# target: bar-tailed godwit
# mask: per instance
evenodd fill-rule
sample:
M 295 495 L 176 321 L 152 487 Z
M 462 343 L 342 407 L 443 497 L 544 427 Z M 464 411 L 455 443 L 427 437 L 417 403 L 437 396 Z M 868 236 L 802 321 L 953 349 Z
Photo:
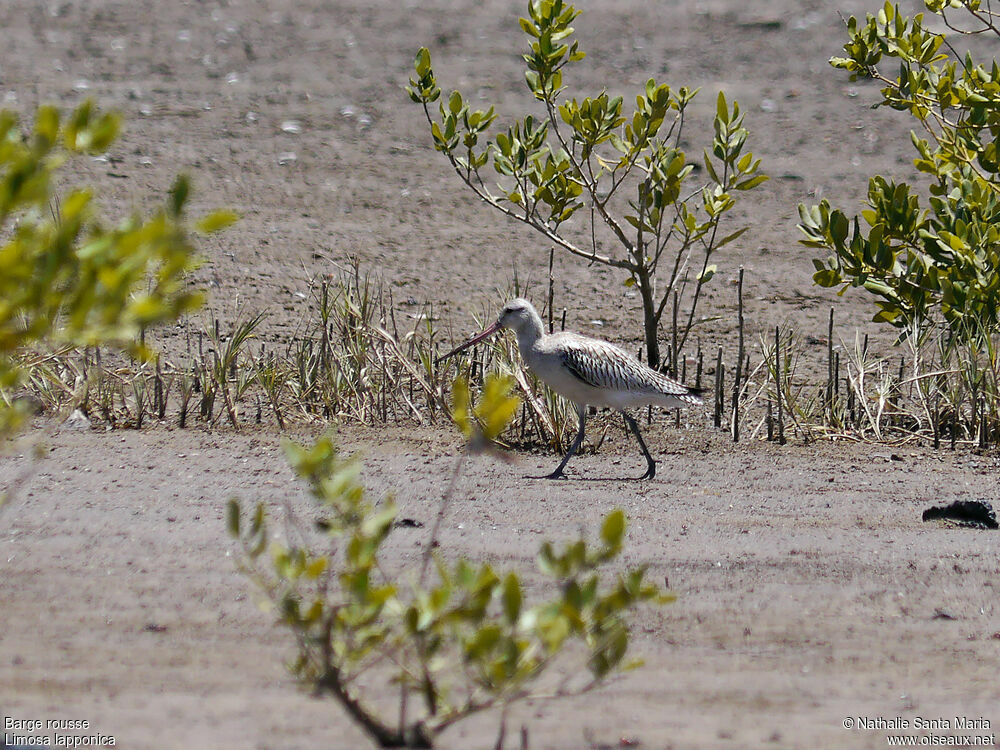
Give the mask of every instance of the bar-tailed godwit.
M 643 405 L 657 405 L 669 408 L 702 405 L 700 389 L 690 388 L 644 365 L 635 357 L 610 343 L 569 332 L 545 334 L 541 318 L 531 303 L 521 297 L 505 304 L 496 323 L 441 358 L 449 357 L 466 349 L 503 329 L 510 329 L 515 332 L 522 360 L 540 379 L 556 392 L 574 403 L 578 411 L 579 428 L 575 439 L 559 465 L 547 478 L 560 478 L 569 460 L 579 448 L 584 439 L 587 406 L 607 406 L 620 411 L 628 427 L 637 439 L 647 463 L 647 471 L 641 478 L 654 478 L 655 464 L 640 433 L 637 421 L 625 410 Z

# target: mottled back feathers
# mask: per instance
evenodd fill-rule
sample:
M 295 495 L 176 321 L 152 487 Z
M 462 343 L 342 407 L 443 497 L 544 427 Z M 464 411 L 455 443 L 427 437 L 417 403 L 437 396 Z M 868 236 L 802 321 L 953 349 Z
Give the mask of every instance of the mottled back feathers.
M 670 397 L 691 405 L 700 405 L 702 400 L 698 392 L 644 365 L 631 355 L 614 345 L 595 339 L 572 334 L 564 334 L 553 338 L 552 352 L 559 356 L 567 371 L 586 384 L 599 390 L 629 392 L 638 396 L 642 395 Z

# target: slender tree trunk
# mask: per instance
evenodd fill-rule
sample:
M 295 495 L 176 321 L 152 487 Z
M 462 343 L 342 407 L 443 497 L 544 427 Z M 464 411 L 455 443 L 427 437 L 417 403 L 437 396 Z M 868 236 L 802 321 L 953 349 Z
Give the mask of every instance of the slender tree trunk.
M 332 694 L 346 711 L 377 744 L 381 748 L 433 748 L 433 739 L 424 724 L 419 722 L 398 728 L 393 728 L 384 723 L 374 714 L 368 711 L 343 685 L 337 670 L 331 669 L 317 681 L 317 687 Z
M 636 273 L 637 284 L 642 302 L 644 320 L 643 324 L 647 357 L 647 364 L 654 369 L 658 368 L 660 363 L 660 354 L 657 336 L 657 324 L 655 308 L 653 281 L 646 267 L 641 266 Z

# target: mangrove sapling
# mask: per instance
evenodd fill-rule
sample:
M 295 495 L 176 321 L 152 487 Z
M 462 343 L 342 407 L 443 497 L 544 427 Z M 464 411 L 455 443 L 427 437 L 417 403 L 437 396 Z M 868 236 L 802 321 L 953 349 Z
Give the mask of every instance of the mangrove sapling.
M 884 360 L 871 353 L 867 345 L 867 339 L 862 346 L 860 335 L 856 333 L 853 351 L 849 351 L 847 366 L 847 374 L 848 382 L 855 395 L 855 401 L 864 415 L 866 424 L 875 440 L 879 441 L 883 440 L 883 428 L 882 419 L 885 403 L 884 398 L 870 399 L 867 391 L 866 380 L 870 378 L 877 383 L 876 391 L 884 395 L 885 369 Z
M 764 363 L 771 382 L 770 394 L 775 399 L 774 415 L 778 441 L 785 444 L 784 418 L 788 416 L 796 430 L 807 443 L 814 438 L 814 430 L 822 427 L 824 416 L 824 395 L 822 390 L 815 391 L 800 378 L 796 377 L 798 365 L 803 350 L 792 330 L 782 331 L 780 327 L 775 327 L 773 336 L 760 335 L 760 347 Z
M 14 111 L 0 110 L 0 263 L 0 392 L 7 393 L 22 383 L 25 373 L 14 353 L 33 350 L 113 344 L 144 360 L 151 354 L 139 341 L 141 331 L 158 322 L 175 319 L 200 304 L 199 295 L 186 286 L 185 275 L 195 264 L 194 251 L 185 214 L 190 188 L 187 178 L 177 178 L 162 208 L 146 219 L 137 214 L 122 221 L 109 221 L 100 216 L 93 189 L 82 188 L 58 193 L 59 176 L 78 156 L 104 154 L 119 136 L 120 120 L 116 114 L 99 112 L 89 100 L 64 117 L 54 106 L 38 107 L 32 127 L 23 127 Z M 26 416 L 23 408 L 5 396 L 0 399 L 0 438 L 10 435 Z M 204 233 L 217 231 L 236 219 L 229 212 L 216 212 L 201 219 L 194 227 Z
M 148 393 L 148 386 L 145 377 L 141 372 L 130 379 L 130 381 L 135 409 L 135 415 L 133 421 L 134 429 L 141 429 L 147 409 Z M 124 395 L 123 390 L 123 402 L 125 402 Z
M 674 352 L 681 350 L 691 330 L 703 288 L 715 274 L 714 254 L 748 229 L 744 226 L 726 235 L 720 231 L 724 216 L 735 206 L 738 193 L 755 188 L 768 178 L 759 172 L 760 160 L 744 149 L 748 136 L 738 102 L 728 103 L 721 91 L 717 97 L 712 146 L 703 152 L 704 181 L 692 185 L 696 166 L 681 148 L 686 112 L 697 91 L 648 80 L 636 99 L 636 110 L 628 116 L 622 97 L 603 93 L 580 100 L 564 98 L 563 71 L 584 58 L 570 25 L 581 12 L 562 0 L 529 0 L 527 17 L 519 21 L 529 40 L 525 77 L 530 90 L 543 109 L 541 116 L 525 114 L 487 140 L 487 132 L 498 118 L 493 108 L 474 110 L 458 90 L 443 98 L 426 47 L 419 50 L 415 59 L 415 76 L 407 89 L 412 100 L 423 107 L 435 149 L 443 153 L 465 186 L 492 208 L 537 230 L 549 242 L 583 261 L 619 269 L 627 286 L 635 286 L 641 300 L 647 364 L 655 368 L 661 365 L 659 330 L 664 311 L 676 293 L 687 309 Z M 591 245 L 576 244 L 568 228 L 573 218 L 583 217 Z M 494 175 L 483 171 L 492 162 Z M 602 250 L 608 241 L 616 251 Z
M 238 405 L 246 390 L 254 379 L 254 370 L 243 361 L 246 356 L 245 348 L 266 315 L 262 312 L 244 319 L 238 312 L 229 335 L 224 338 L 220 332 L 220 321 L 214 317 L 206 330 L 212 344 L 213 364 L 207 375 L 211 381 L 212 393 L 221 393 L 228 418 L 233 428 L 238 428 Z
M 643 566 L 617 573 L 612 581 L 602 580 L 601 570 L 619 558 L 624 544 L 625 516 L 619 509 L 605 517 L 596 544 L 581 538 L 559 548 L 549 541 L 542 544 L 538 559 L 542 575 L 552 581 L 546 599 L 529 605 L 519 570 L 497 571 L 492 564 L 444 553 L 436 539 L 469 453 L 487 450 L 518 409 L 519 401 L 510 395 L 513 380 L 488 376 L 479 405 L 472 407 L 467 383 L 455 382 L 452 416 L 467 438 L 466 451 L 457 460 L 425 547 L 419 573 L 412 575 L 387 560 L 386 542 L 394 528 L 397 511 L 390 499 L 372 503 L 358 479 L 358 462 L 339 458 L 328 436 L 307 447 L 289 445 L 286 449 L 296 474 L 307 482 L 320 514 L 314 528 L 288 529 L 283 541 L 274 541 L 264 504 L 245 514 L 237 501 L 230 501 L 227 526 L 241 547 L 240 567 L 257 586 L 295 640 L 298 654 L 291 667 L 298 680 L 318 695 L 332 697 L 379 747 L 432 748 L 440 731 L 469 716 L 491 708 L 504 709 L 512 703 L 538 694 L 537 680 L 572 641 L 581 644 L 587 652 L 586 667 L 568 673 L 547 696 L 575 695 L 592 689 L 634 662 L 625 661 L 629 643 L 628 616 L 642 602 L 665 602 L 671 600 L 645 579 Z M 391 715 L 376 707 L 374 696 L 399 695 L 398 704 Z
M 284 363 L 280 363 L 274 353 L 267 353 L 262 344 L 259 356 L 255 357 L 248 346 L 247 353 L 259 384 L 264 392 L 270 406 L 274 414 L 280 430 L 284 431 L 286 426 L 282 406 L 282 397 L 287 388 L 288 375 Z
M 996 137 L 1000 123 L 1000 98 L 996 95 L 1000 74 L 996 61 L 983 65 L 956 48 L 955 38 L 966 35 L 1000 36 L 996 13 L 976 0 L 924 0 L 925 8 L 938 16 L 952 37 L 925 26 L 922 12 L 909 17 L 901 13 L 899 6 L 888 2 L 861 21 L 853 16 L 846 20 L 848 40 L 844 47 L 845 56 L 830 59 L 831 66 L 848 72 L 850 80 L 871 79 L 882 85 L 879 105 L 909 113 L 918 127 L 911 135 L 917 170 L 928 177 L 925 192 L 878 174 L 869 179 L 866 209 L 853 218 L 824 200 L 813 206 L 799 206 L 804 245 L 831 251 L 826 259 L 815 259 L 815 282 L 823 287 L 862 288 L 872 295 L 878 310 L 873 320 L 898 328 L 900 338 L 916 337 L 919 345 L 940 332 L 963 352 L 959 356 L 975 368 L 1000 331 L 1000 174 Z M 1000 400 L 988 391 L 984 394 L 990 420 L 1000 415 Z M 973 432 L 980 410 L 973 408 L 970 422 Z M 869 413 L 867 421 L 881 425 L 881 419 Z M 888 57 L 887 71 L 879 68 Z
M 181 372 L 178 377 L 179 381 L 179 396 L 178 427 L 182 429 L 186 428 L 189 405 L 198 381 L 197 376 L 193 369 L 190 372 L 186 370 Z

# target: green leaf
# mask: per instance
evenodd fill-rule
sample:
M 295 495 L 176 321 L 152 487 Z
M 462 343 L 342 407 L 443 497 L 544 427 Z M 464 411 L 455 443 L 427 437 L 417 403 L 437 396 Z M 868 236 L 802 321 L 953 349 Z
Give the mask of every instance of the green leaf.
M 537 558 L 537 563 L 540 571 L 546 575 L 555 577 L 561 575 L 561 567 L 553 549 L 551 542 L 546 541 L 541 546 Z
M 478 630 L 466 645 L 465 652 L 466 660 L 475 662 L 482 659 L 500 640 L 502 636 L 502 632 L 498 626 L 492 623 L 488 623 Z
M 813 275 L 814 282 L 819 286 L 826 288 L 834 287 L 842 282 L 842 279 L 835 269 L 825 269 L 819 271 Z
M 621 545 L 623 540 L 626 523 L 624 512 L 620 509 L 614 509 L 605 519 L 601 528 L 601 538 L 607 547 L 618 549 Z
M 51 148 L 56 142 L 58 137 L 59 123 L 59 111 L 53 106 L 43 106 L 37 110 L 34 132 L 36 140 L 42 140 L 46 149 Z
M 717 266 L 714 264 L 712 264 L 707 266 L 702 274 L 698 277 L 697 281 L 702 284 L 707 283 L 715 274 L 717 270 Z
M 263 503 L 258 503 L 251 518 L 250 536 L 256 536 L 261 533 L 265 525 L 265 513 Z
M 230 499 L 227 505 L 227 530 L 231 537 L 239 537 L 240 533 L 240 522 L 241 512 L 239 502 L 234 499 Z
M 480 401 L 475 409 L 475 413 L 482 428 L 483 437 L 492 442 L 502 433 L 513 418 L 520 406 L 520 398 L 510 395 L 515 383 L 513 377 L 490 374 L 486 379 Z
M 190 191 L 190 179 L 185 175 L 179 175 L 175 181 L 169 192 L 170 200 L 168 204 L 168 208 L 172 216 L 177 217 L 181 215 L 188 199 Z
M 92 101 L 88 100 L 79 106 L 70 116 L 64 128 L 64 143 L 66 148 L 71 151 L 85 150 L 88 139 L 85 132 L 90 122 L 94 107 Z
M 717 97 L 717 102 L 716 117 L 723 123 L 728 124 L 730 115 L 726 99 L 723 91 L 720 90 Z
M 522 600 L 522 596 L 521 587 L 518 578 L 515 573 L 510 572 L 504 580 L 502 595 L 502 603 L 505 616 L 508 622 L 512 624 L 516 623 L 521 612 Z
M 431 60 L 429 50 L 425 47 L 421 47 L 418 51 L 415 58 L 415 68 L 417 75 L 423 77 L 430 71 L 431 65 Z
M 716 243 L 714 249 L 718 249 L 727 245 L 736 240 L 749 230 L 750 227 L 741 227 L 741 228 L 723 237 L 720 241 Z
M 744 191 L 749 190 L 761 184 L 770 178 L 766 175 L 758 175 L 736 183 L 735 188 L 738 190 Z
M 721 184 L 721 180 L 715 169 L 709 152 L 705 149 L 704 154 L 704 163 L 707 171 L 713 182 L 717 184 Z
M 319 578 L 327 570 L 329 561 L 328 557 L 322 556 L 313 559 L 304 569 L 304 574 L 306 577 L 314 580 Z
M 96 123 L 87 130 L 87 140 L 84 146 L 89 153 L 103 153 L 117 137 L 121 126 L 120 119 L 116 114 L 106 113 L 100 117 Z
M 467 378 L 460 376 L 455 378 L 452 385 L 452 409 L 451 413 L 452 419 L 462 434 L 468 439 L 472 437 L 471 420 L 471 411 L 470 406 L 471 400 Z
M 203 217 L 197 222 L 196 227 L 197 231 L 204 234 L 211 234 L 219 231 L 235 223 L 239 217 L 235 212 L 227 210 L 217 210 Z
M 395 519 L 397 514 L 397 507 L 391 502 L 386 504 L 382 509 L 367 516 L 361 526 L 362 533 L 377 538 L 384 536 L 388 531 Z

